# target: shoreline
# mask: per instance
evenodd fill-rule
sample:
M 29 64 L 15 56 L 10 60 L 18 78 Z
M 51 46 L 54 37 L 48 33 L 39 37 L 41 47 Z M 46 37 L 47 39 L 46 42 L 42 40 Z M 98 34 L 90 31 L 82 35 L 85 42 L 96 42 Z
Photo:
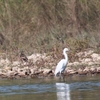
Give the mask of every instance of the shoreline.
M 31 56 L 27 56 L 28 60 L 28 62 L 23 61 L 19 59 L 18 61 L 13 61 L 12 63 L 9 59 L 5 58 L 7 59 L 1 59 L 0 62 L 0 78 L 18 79 L 23 78 L 33 78 L 31 79 L 37 78 L 54 77 L 54 72 L 59 59 L 56 58 L 56 59 L 51 56 L 53 55 L 48 55 L 45 53 L 43 54 L 32 54 Z M 76 53 L 75 57 L 76 55 L 78 58 L 78 60 L 73 62 L 69 62 L 67 67 L 64 73 L 65 76 L 74 75 L 85 75 L 100 74 L 100 54 L 95 53 L 93 50 L 85 50 L 87 51 Z
M 35 73 L 34 74 L 28 73 L 30 71 L 28 70 L 24 72 L 22 70 L 19 74 L 18 72 L 14 73 L 14 71 L 8 71 L 8 73 L 3 73 L 5 72 L 0 73 L 0 79 L 35 79 L 38 78 L 36 79 L 45 78 L 55 78 L 54 74 L 52 70 L 47 72 L 48 73 L 44 73 L 43 71 Z M 97 68 L 93 69 L 95 68 L 91 69 L 93 68 L 86 68 L 83 70 L 79 68 L 78 70 L 72 69 L 65 69 L 67 70 L 63 73 L 65 77 L 75 76 L 73 77 L 82 76 L 87 76 L 100 75 L 100 71 L 96 70 L 99 68 L 100 70 L 100 67 Z M 91 70 L 86 70 L 86 69 L 90 69 Z

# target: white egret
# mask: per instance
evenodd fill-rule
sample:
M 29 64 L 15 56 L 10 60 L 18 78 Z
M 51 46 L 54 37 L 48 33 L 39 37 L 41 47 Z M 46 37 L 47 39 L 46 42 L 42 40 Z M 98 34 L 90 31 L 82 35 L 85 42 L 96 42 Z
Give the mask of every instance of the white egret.
M 55 72 L 55 76 L 58 76 L 60 73 L 60 77 L 61 75 L 64 71 L 65 70 L 68 63 L 68 56 L 66 52 L 70 51 L 69 50 L 68 48 L 64 48 L 63 53 L 63 54 L 65 58 L 66 59 L 62 59 L 58 64 L 56 67 Z

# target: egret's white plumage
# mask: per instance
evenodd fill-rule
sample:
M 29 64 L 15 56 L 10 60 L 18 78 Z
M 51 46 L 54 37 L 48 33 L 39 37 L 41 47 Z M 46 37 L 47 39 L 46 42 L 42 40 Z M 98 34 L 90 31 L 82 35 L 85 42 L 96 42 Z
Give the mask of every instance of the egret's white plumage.
M 68 56 L 66 52 L 70 50 L 68 48 L 64 48 L 63 53 L 63 54 L 65 58 L 66 59 L 62 59 L 58 64 L 56 67 L 55 72 L 55 76 L 59 75 L 59 74 L 63 73 L 68 63 Z

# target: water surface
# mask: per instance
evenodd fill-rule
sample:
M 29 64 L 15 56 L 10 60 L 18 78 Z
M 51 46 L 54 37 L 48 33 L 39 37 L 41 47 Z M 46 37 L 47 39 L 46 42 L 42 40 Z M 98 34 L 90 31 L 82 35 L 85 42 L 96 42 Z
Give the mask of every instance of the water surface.
M 65 81 L 57 80 L 51 78 L 39 79 L 25 79 L 15 80 L 1 79 L 0 82 L 0 100 L 100 100 L 100 75 L 95 75 L 97 76 L 82 76 L 70 77 L 66 77 Z

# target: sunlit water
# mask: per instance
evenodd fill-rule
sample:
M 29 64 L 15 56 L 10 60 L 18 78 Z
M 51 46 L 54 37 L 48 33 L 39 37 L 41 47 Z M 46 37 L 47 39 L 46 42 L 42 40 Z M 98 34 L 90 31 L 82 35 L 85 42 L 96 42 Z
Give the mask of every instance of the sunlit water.
M 100 75 L 96 75 L 98 76 L 82 76 L 70 77 L 66 77 L 66 80 L 64 81 L 56 80 L 51 78 L 39 79 L 32 79 L 24 80 L 26 79 L 15 80 L 1 79 L 0 82 L 0 100 L 100 100 Z

